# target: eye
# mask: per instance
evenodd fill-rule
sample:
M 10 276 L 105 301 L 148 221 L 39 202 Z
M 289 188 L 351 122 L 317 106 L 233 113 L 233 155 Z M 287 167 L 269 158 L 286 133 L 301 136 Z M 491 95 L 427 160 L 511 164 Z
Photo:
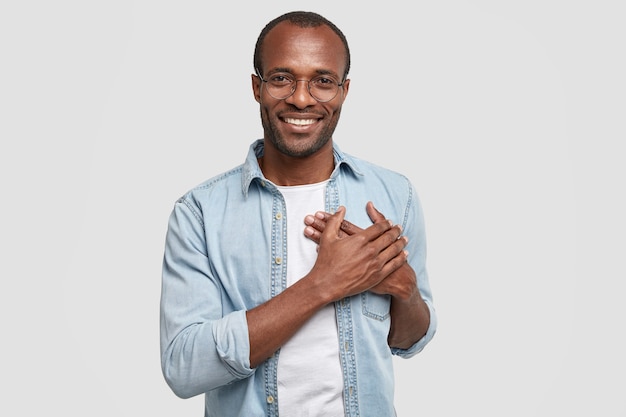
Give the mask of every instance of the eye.
M 338 85 L 337 81 L 331 78 L 325 76 L 321 76 L 312 80 L 311 82 L 315 87 L 324 89 L 333 88 Z
M 282 86 L 289 85 L 293 83 L 293 79 L 287 75 L 285 74 L 275 74 L 270 77 L 268 81 L 274 85 L 278 86 Z
M 335 83 L 334 80 L 328 78 L 322 77 L 321 77 L 316 80 L 316 81 L 321 84 L 331 84 Z

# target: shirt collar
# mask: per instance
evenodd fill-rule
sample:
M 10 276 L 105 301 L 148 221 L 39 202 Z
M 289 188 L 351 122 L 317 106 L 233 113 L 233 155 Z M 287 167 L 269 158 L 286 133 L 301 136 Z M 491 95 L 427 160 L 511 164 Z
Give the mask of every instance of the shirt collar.
M 263 155 L 264 147 L 264 139 L 257 139 L 250 145 L 247 157 L 243 165 L 242 186 L 242 192 L 246 197 L 251 184 L 254 179 L 264 182 L 269 182 L 264 176 L 258 163 L 258 158 Z M 336 178 L 344 167 L 353 171 L 357 176 L 363 176 L 362 171 L 359 166 L 359 162 L 349 155 L 342 152 L 337 144 L 333 140 L 333 151 L 335 163 L 335 168 L 331 175 L 331 179 Z

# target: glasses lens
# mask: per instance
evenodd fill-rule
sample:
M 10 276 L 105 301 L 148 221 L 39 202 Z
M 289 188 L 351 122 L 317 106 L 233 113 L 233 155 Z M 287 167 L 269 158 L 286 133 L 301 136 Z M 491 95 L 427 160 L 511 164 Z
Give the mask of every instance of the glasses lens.
M 295 89 L 294 87 L 295 81 L 292 79 L 283 75 L 273 75 L 267 82 L 267 88 L 270 95 L 276 99 L 280 100 L 284 99 L 288 97 L 292 94 Z
M 333 79 L 326 76 L 320 76 L 308 81 L 308 89 L 310 94 L 319 102 L 326 102 L 331 100 L 337 95 L 339 87 L 338 82 Z M 268 93 L 276 99 L 280 100 L 288 98 L 295 92 L 296 86 L 296 80 L 290 77 L 283 75 L 274 75 L 266 82 Z
M 338 91 L 338 83 L 334 79 L 323 76 L 319 76 L 309 81 L 309 90 L 312 96 L 317 100 L 321 102 L 331 101 L 336 95 Z

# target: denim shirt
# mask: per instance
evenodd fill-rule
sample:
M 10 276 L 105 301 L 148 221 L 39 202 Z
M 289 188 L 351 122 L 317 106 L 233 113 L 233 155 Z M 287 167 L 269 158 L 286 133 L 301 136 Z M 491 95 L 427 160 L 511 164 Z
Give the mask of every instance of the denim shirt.
M 285 202 L 275 185 L 264 177 L 256 159 L 263 154 L 263 140 L 257 140 L 251 146 L 244 164 L 211 179 L 191 190 L 176 202 L 169 220 L 164 254 L 160 311 L 161 365 L 165 380 L 177 396 L 184 398 L 205 394 L 205 416 L 234 417 L 278 416 L 277 372 L 280 350 L 256 368 L 250 368 L 250 352 L 246 312 L 280 293 L 286 288 L 287 252 Z M 386 217 L 402 226 L 404 235 L 408 237 L 409 262 L 416 274 L 421 295 L 430 309 L 430 325 L 425 336 L 408 350 L 390 348 L 386 342 L 390 327 L 390 297 L 366 292 L 335 302 L 344 386 L 344 407 L 346 416 L 379 417 L 394 416 L 394 380 L 392 355 L 408 358 L 421 351 L 434 335 L 437 323 L 426 267 L 426 243 L 422 209 L 414 188 L 407 178 L 399 174 L 345 154 L 334 144 L 335 167 L 325 191 L 325 211 L 334 212 L 341 204 L 346 207 L 346 219 L 363 228 L 372 224 L 364 208 L 370 199 Z

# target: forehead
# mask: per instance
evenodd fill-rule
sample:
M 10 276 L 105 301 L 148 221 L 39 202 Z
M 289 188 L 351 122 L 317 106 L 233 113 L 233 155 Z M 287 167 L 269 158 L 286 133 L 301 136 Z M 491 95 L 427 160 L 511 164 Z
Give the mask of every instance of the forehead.
M 346 57 L 345 48 L 340 38 L 332 29 L 325 25 L 303 28 L 288 22 L 281 22 L 268 33 L 264 39 L 261 53 L 262 71 L 266 73 L 277 69 L 288 70 L 295 73 L 330 72 L 338 75 L 343 74 L 346 63 Z

